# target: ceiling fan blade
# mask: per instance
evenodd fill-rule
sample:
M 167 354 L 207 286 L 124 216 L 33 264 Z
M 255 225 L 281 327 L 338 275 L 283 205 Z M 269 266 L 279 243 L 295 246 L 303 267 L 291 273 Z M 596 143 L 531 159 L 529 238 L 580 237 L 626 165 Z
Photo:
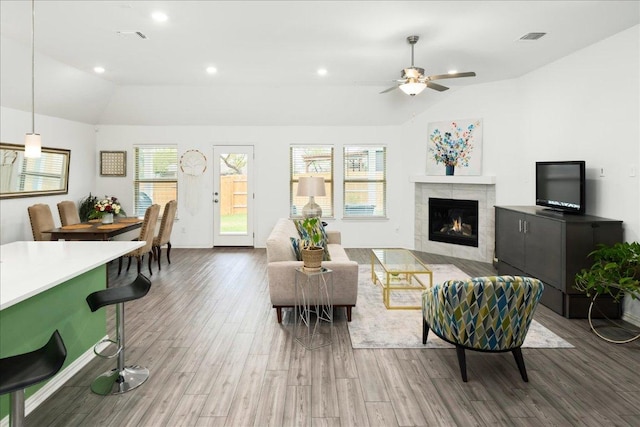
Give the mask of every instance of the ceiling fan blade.
M 476 72 L 461 72 L 459 73 L 445 74 L 429 76 L 427 77 L 429 80 L 433 80 L 448 79 L 453 78 L 468 77 L 472 77 L 476 76 Z
M 381 94 L 389 92 L 397 88 L 399 86 L 393 86 L 380 92 L 379 94 Z
M 427 87 L 441 92 L 444 91 L 448 90 L 449 88 L 445 86 L 429 81 L 424 82 L 426 83 Z

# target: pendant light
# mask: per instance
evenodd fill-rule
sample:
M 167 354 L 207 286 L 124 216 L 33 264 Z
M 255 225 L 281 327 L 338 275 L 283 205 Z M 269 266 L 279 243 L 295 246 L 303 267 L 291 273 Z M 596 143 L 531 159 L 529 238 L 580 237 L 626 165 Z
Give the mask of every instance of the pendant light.
M 34 0 L 32 0 L 31 35 L 31 66 L 32 64 L 31 83 L 32 119 L 32 126 L 31 133 L 27 133 L 25 137 L 25 158 L 37 158 L 41 157 L 41 136 L 35 132 L 35 82 L 35 38 L 34 34 L 35 22 L 35 9 Z

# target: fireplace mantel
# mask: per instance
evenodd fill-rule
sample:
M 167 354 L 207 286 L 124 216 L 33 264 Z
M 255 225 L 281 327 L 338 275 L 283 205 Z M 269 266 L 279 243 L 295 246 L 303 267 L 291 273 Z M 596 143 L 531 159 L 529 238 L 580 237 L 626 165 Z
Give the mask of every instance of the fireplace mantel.
M 496 177 L 487 175 L 479 176 L 435 176 L 413 175 L 409 177 L 410 182 L 419 183 L 448 184 L 466 184 L 489 185 L 495 185 L 496 181 Z

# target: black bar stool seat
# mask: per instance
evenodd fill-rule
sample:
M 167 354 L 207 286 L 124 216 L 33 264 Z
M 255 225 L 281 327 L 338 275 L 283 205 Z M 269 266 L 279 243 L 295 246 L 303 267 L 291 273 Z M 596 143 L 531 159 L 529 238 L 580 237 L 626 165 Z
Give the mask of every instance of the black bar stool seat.
M 92 312 L 109 305 L 116 305 L 116 329 L 117 337 L 115 341 L 108 339 L 102 341 L 94 346 L 94 353 L 100 357 L 109 358 L 118 357 L 117 368 L 107 371 L 96 378 L 91 385 L 91 390 L 97 394 L 104 395 L 124 393 L 137 387 L 146 381 L 149 376 L 149 369 L 137 365 L 125 366 L 124 306 L 124 302 L 135 300 L 146 296 L 151 286 L 150 280 L 142 274 L 138 274 L 135 280 L 127 286 L 109 288 L 95 292 L 87 296 L 86 300 Z M 112 355 L 107 355 L 99 351 L 100 345 L 111 342 L 117 346 L 117 350 Z
M 144 297 L 150 289 L 151 283 L 147 277 L 141 274 L 130 284 L 125 286 L 108 288 L 103 290 L 97 291 L 87 296 L 86 300 L 92 312 L 94 312 L 101 308 L 106 306 L 130 301 Z
M 0 395 L 11 393 L 10 426 L 22 426 L 24 422 L 24 389 L 53 377 L 62 367 L 67 355 L 66 347 L 57 329 L 44 346 L 31 352 L 12 356 L 0 359 Z

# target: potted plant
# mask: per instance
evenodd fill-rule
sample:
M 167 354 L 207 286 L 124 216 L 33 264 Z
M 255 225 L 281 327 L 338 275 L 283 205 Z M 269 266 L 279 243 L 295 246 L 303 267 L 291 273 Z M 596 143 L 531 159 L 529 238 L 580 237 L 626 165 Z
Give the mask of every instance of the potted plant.
M 79 201 L 78 206 L 79 215 L 81 222 L 86 222 L 90 219 L 90 215 L 92 214 L 95 209 L 95 205 L 98 201 L 98 198 L 90 193 L 90 194 Z
M 301 247 L 301 254 L 304 267 L 308 269 L 320 269 L 324 254 L 324 249 L 321 244 L 322 240 L 322 234 L 319 222 L 319 218 L 307 218 L 303 220 L 302 225 L 308 237 L 306 241 L 308 245 Z
M 607 294 L 611 296 L 618 302 L 625 293 L 635 299 L 640 297 L 640 243 L 636 242 L 615 243 L 613 246 L 599 245 L 597 249 L 588 255 L 595 263 L 588 269 L 582 269 L 576 276 L 576 289 L 583 291 L 587 296 L 594 297 Z

